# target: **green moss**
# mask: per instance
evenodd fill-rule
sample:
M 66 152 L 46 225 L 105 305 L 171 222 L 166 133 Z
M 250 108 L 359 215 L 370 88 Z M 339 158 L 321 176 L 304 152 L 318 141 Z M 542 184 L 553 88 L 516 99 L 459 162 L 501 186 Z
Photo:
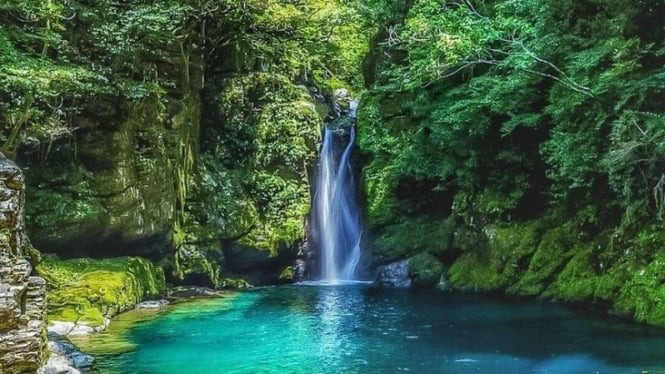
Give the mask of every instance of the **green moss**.
M 246 280 L 239 278 L 222 278 L 220 281 L 220 288 L 229 289 L 235 289 L 237 290 L 250 288 L 251 286 Z
M 619 293 L 614 306 L 619 312 L 633 316 L 638 321 L 656 325 L 665 326 L 665 254 L 659 253 L 656 258 L 647 265 L 631 272 Z
M 577 237 L 569 224 L 546 231 L 538 244 L 532 230 L 531 235 L 526 245 L 537 247 L 529 262 L 525 273 L 520 277 L 519 281 L 513 289 L 518 293 L 533 296 L 540 295 L 545 289 L 555 278 L 575 251 L 574 250 L 576 243 Z
M 428 252 L 424 252 L 410 258 L 408 264 L 408 272 L 411 279 L 416 286 L 427 287 L 435 286 L 440 279 L 444 271 L 444 266 L 437 257 Z
M 511 286 L 516 284 L 528 264 L 538 244 L 538 232 L 536 223 L 527 223 L 525 224 L 515 224 L 501 227 L 487 226 L 484 234 L 476 233 L 476 236 L 485 234 L 488 238 L 487 246 L 473 247 L 468 249 L 469 253 L 463 254 L 453 265 L 450 270 L 450 279 L 453 285 L 465 288 L 476 288 L 488 290 Z
M 292 266 L 288 266 L 280 273 L 279 277 L 279 281 L 283 283 L 290 283 L 294 281 L 294 278 L 295 274 L 294 269 Z
M 210 238 L 210 232 L 206 231 L 204 227 L 192 225 L 186 230 L 178 228 L 175 239 L 178 250 L 169 259 L 167 269 L 171 271 L 173 276 L 179 280 L 184 281 L 189 277 L 208 278 L 212 287 L 219 287 L 222 267 L 221 262 L 222 255 L 219 241 L 214 238 Z M 199 279 L 196 283 L 202 282 Z
M 543 294 L 547 297 L 555 297 L 567 301 L 580 301 L 593 298 L 597 286 L 598 276 L 593 269 L 593 249 L 591 245 L 584 246 L 576 245 L 574 251 L 574 255 L 567 263 L 555 280 Z
M 273 256 L 290 247 L 305 236 L 304 218 L 309 213 L 310 200 L 309 171 L 315 163 L 322 122 L 307 88 L 293 84 L 287 76 L 273 73 L 255 72 L 224 77 L 213 83 L 208 101 L 210 115 L 207 119 L 200 168 L 201 184 L 198 188 L 197 204 L 191 207 L 192 216 L 200 217 L 197 223 L 205 225 L 225 239 L 231 239 L 241 245 L 268 252 Z
M 452 265 L 448 271 L 448 277 L 453 287 L 460 289 L 464 289 L 481 290 L 485 291 L 498 289 L 501 285 L 501 281 L 496 272 L 493 268 L 491 260 L 488 252 L 469 252 L 461 255 Z
M 150 261 L 140 258 L 131 257 L 99 260 L 87 259 L 81 259 L 61 261 L 53 257 L 45 257 L 37 269 L 38 273 L 47 280 L 48 288 L 48 313 L 49 319 L 77 322 L 84 322 L 94 325 L 101 325 L 104 319 L 129 309 L 145 298 L 150 297 L 156 297 L 165 293 L 165 283 L 163 271 L 153 265 Z

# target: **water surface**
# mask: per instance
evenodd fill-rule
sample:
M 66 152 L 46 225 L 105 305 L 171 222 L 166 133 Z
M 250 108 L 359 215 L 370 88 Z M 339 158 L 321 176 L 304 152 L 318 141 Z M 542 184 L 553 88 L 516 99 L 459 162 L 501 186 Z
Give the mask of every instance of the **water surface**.
M 433 292 L 376 289 L 363 285 L 342 285 L 333 287 L 313 286 L 290 286 L 270 288 L 240 294 L 233 298 L 208 300 L 179 305 L 164 315 L 137 325 L 128 334 L 134 348 L 127 353 L 98 357 L 102 372 L 131 373 L 400 373 L 639 373 L 643 370 L 665 370 L 665 331 L 577 312 L 556 305 L 529 301 L 503 301 L 481 296 Z

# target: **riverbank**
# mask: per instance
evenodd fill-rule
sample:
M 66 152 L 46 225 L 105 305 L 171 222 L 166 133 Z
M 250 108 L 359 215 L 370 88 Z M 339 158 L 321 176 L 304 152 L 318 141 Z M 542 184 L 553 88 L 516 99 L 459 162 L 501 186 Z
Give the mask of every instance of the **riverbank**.
M 177 305 L 207 299 L 227 298 L 232 296 L 232 292 L 215 290 L 202 287 L 176 287 L 167 290 L 164 299 L 148 300 L 138 303 L 134 308 L 123 311 L 109 318 L 105 318 L 105 324 L 92 329 L 87 324 L 76 324 L 72 322 L 55 321 L 50 323 L 48 330 L 50 358 L 40 372 L 41 374 L 58 373 L 74 374 L 96 372 L 95 358 L 101 354 L 112 355 L 121 354 L 132 350 L 135 346 L 126 339 L 126 334 L 138 324 L 149 321 L 173 309 Z

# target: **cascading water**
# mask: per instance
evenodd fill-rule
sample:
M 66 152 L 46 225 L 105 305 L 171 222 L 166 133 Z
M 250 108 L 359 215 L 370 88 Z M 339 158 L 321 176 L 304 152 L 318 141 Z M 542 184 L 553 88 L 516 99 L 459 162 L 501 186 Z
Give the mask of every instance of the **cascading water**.
M 355 138 L 355 129 L 352 122 L 347 128 L 334 126 L 329 123 L 325 129 L 320 157 L 320 162 L 316 193 L 314 200 L 314 227 L 319 249 L 320 275 L 322 280 L 333 283 L 340 281 L 349 281 L 357 279 L 357 270 L 360 260 L 361 252 L 360 248 L 361 232 L 358 207 L 355 197 L 355 185 L 350 160 Z M 348 118 L 354 119 L 355 115 L 355 106 L 353 104 Z

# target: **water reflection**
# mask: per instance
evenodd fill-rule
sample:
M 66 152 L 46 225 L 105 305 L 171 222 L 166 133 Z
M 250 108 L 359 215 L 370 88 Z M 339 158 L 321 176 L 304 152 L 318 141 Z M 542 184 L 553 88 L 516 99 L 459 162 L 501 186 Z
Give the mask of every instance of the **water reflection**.
M 362 323 L 361 317 L 364 313 L 364 305 L 359 287 L 327 287 L 320 290 L 316 305 L 317 323 L 317 335 L 319 340 L 318 349 L 318 358 L 324 363 L 324 367 L 344 367 L 348 362 L 350 357 L 358 353 L 360 340 L 353 339 L 354 333 Z

